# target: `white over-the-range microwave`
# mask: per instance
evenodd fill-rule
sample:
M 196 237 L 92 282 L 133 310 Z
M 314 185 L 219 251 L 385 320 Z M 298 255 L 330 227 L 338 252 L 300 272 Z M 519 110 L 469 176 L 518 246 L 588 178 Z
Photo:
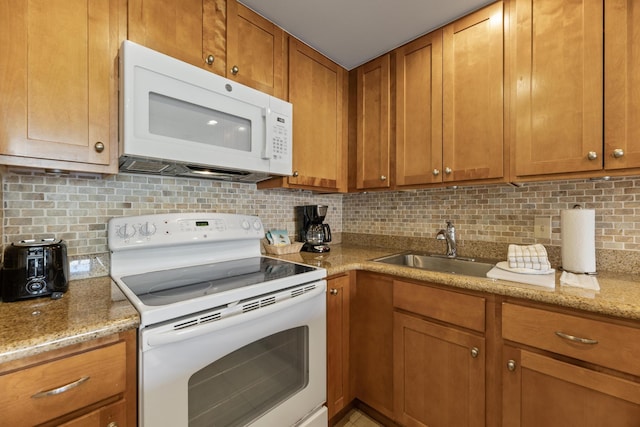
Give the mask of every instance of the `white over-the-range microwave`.
M 120 55 L 120 172 L 126 172 L 176 176 L 186 176 L 246 182 L 258 182 L 275 175 L 292 175 L 292 104 L 126 40 L 122 45 Z

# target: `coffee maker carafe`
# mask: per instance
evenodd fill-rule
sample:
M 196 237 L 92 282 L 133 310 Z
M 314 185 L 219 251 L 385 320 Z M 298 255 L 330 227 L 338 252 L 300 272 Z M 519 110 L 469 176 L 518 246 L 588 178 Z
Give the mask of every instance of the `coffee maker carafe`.
M 327 243 L 331 241 L 331 231 L 328 224 L 323 223 L 329 206 L 321 205 L 296 206 L 296 225 L 299 235 L 299 240 L 305 243 L 301 250 L 309 252 L 328 252 L 330 249 Z

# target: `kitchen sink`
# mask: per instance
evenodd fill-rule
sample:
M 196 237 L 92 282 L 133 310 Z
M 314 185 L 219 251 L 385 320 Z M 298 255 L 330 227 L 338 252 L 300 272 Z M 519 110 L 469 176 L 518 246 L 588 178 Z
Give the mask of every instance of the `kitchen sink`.
M 478 277 L 486 277 L 486 273 L 496 265 L 487 260 L 479 260 L 472 258 L 459 257 L 455 258 L 449 258 L 442 255 L 404 252 L 397 254 L 391 255 L 374 259 L 373 261 L 389 264 L 416 268 L 439 272 Z

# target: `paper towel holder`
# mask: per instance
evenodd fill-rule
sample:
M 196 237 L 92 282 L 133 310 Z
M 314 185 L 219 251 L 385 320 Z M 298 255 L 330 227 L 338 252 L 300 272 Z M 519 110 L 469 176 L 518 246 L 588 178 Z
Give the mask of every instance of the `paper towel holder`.
M 596 271 L 592 272 L 588 272 L 578 273 L 579 274 L 584 274 L 590 276 L 594 276 L 598 275 L 598 272 Z M 583 209 L 583 206 L 579 204 L 574 204 L 572 208 L 573 209 Z M 557 268 L 561 271 L 565 271 L 567 272 L 574 273 L 572 272 L 564 269 L 562 265 L 561 265 Z

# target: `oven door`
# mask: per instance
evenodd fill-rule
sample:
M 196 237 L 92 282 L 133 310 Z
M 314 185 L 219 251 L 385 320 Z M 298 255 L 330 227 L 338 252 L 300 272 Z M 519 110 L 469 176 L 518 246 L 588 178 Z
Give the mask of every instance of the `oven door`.
M 195 322 L 189 317 L 185 326 L 179 324 L 184 321 L 141 329 L 140 386 L 140 425 L 144 427 L 169 426 L 209 427 L 244 426 L 291 426 L 304 420 L 321 418 L 317 425 L 326 425 L 326 409 L 322 406 L 326 399 L 326 281 L 321 281 L 299 288 L 312 289 L 294 297 L 267 305 L 218 320 L 207 322 L 208 313 L 199 313 Z

